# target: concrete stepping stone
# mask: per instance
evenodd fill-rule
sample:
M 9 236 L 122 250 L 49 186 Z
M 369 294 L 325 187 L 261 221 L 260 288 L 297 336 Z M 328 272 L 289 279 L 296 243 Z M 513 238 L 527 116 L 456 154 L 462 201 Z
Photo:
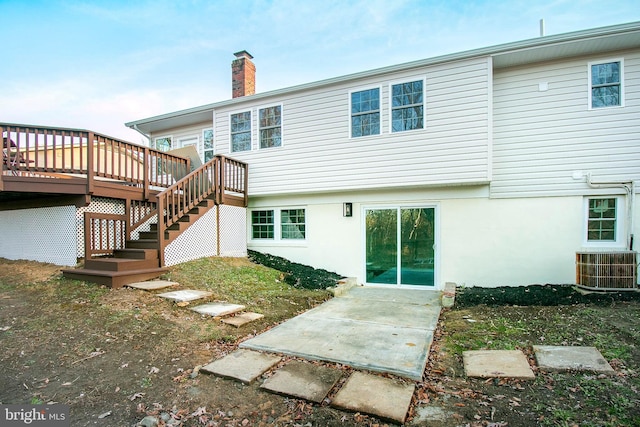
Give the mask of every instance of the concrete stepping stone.
M 575 370 L 582 371 L 588 371 L 609 374 L 615 373 L 614 370 L 595 347 L 569 346 L 533 346 L 538 365 L 541 369 L 551 371 L 571 371 Z
M 246 313 L 240 314 L 235 316 L 223 319 L 222 318 L 222 322 L 228 324 L 238 327 L 242 326 L 253 321 L 260 319 L 265 316 L 262 314 L 251 312 Z
M 176 282 L 167 281 L 161 280 L 156 280 L 152 281 L 138 282 L 125 285 L 125 286 L 137 289 L 146 290 L 157 290 L 176 286 L 179 284 Z
M 208 315 L 214 317 L 221 317 L 229 315 L 240 311 L 245 309 L 245 306 L 243 305 L 234 304 L 222 302 L 214 302 L 195 306 L 189 309 L 197 312 L 201 314 Z
M 467 376 L 486 378 L 501 377 L 527 379 L 534 379 L 535 376 L 529 365 L 527 358 L 520 350 L 480 350 L 478 351 L 467 351 L 463 352 L 463 364 Z
M 265 381 L 261 388 L 277 393 L 296 397 L 317 403 L 321 403 L 343 374 L 340 370 L 330 368 L 297 361 L 293 361 L 276 371 L 274 375 Z
M 389 420 L 403 424 L 415 389 L 415 384 L 404 384 L 394 380 L 360 372 L 354 372 L 334 398 L 332 405 L 342 409 L 371 414 Z
M 281 357 L 249 350 L 242 349 L 234 352 L 220 359 L 214 361 L 200 369 L 201 372 L 208 373 L 223 377 L 235 379 L 248 384 L 281 361 Z
M 170 299 L 181 302 L 186 302 L 208 297 L 212 295 L 212 292 L 205 291 L 199 290 L 178 290 L 180 291 L 175 291 L 158 294 L 158 296 L 163 298 Z

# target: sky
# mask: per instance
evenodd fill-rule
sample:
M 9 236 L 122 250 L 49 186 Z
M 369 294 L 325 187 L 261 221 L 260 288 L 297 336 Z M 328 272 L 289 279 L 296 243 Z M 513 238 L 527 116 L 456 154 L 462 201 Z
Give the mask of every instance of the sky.
M 236 51 L 248 50 L 256 67 L 256 92 L 264 92 L 401 63 L 505 43 L 534 38 L 540 36 L 540 19 L 544 19 L 546 34 L 552 35 L 604 26 L 640 21 L 640 3 L 636 0 L 507 0 L 503 1 L 419 0 L 123 0 L 92 1 L 72 0 L 0 0 L 0 122 L 87 129 L 135 143 L 147 144 L 143 136 L 123 125 L 127 122 L 225 100 L 231 98 L 231 62 Z

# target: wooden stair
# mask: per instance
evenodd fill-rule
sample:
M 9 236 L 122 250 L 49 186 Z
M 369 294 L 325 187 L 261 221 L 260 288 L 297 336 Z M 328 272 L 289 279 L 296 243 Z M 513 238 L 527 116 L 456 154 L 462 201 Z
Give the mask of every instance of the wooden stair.
M 84 267 L 79 269 L 63 269 L 63 275 L 68 278 L 101 284 L 114 288 L 120 288 L 128 284 L 157 278 L 170 269 L 166 267 L 162 267 L 160 262 L 157 224 L 152 224 L 150 231 L 139 233 L 139 240 L 126 240 L 124 249 L 115 249 L 113 257 L 101 257 L 85 260 Z M 165 231 L 165 239 L 167 243 L 174 240 L 191 225 L 208 211 L 215 206 L 215 201 L 211 199 L 204 199 Z

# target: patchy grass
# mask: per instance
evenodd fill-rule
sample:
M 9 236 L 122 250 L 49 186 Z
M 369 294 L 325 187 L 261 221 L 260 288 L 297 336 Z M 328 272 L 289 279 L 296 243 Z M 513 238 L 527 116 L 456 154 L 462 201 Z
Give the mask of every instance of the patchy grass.
M 441 320 L 440 351 L 433 363 L 447 376 L 446 388 L 456 390 L 467 388 L 475 392 L 474 398 L 461 403 L 465 419 L 498 421 L 520 426 L 640 426 L 640 303 L 633 300 L 638 294 L 608 295 L 599 294 L 587 304 L 567 287 L 546 286 L 533 288 L 495 289 L 464 289 L 456 300 L 456 308 L 444 311 Z M 522 350 L 529 358 L 536 375 L 535 381 L 466 379 L 463 374 L 462 351 L 483 349 Z M 614 377 L 581 372 L 548 373 L 537 370 L 532 345 L 595 346 L 617 371 Z M 530 305 L 548 301 L 550 305 Z M 478 300 L 488 303 L 474 305 Z M 527 295 L 534 296 L 525 302 Z

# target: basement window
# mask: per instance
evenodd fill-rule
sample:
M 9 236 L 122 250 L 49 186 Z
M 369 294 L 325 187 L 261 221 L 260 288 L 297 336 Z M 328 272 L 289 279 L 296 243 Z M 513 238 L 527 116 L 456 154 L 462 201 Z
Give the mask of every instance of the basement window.
M 607 246 L 622 247 L 627 246 L 624 237 L 624 198 L 619 196 L 610 196 L 606 197 L 593 197 L 585 199 L 586 217 L 586 246 Z
M 274 239 L 274 210 L 255 210 L 251 212 L 252 239 Z
M 305 239 L 306 234 L 305 215 L 305 209 L 285 209 L 280 211 L 281 233 L 281 239 L 296 239 L 300 240 Z
M 589 63 L 589 81 L 590 89 L 589 93 L 590 105 L 591 109 L 616 106 L 622 106 L 623 94 L 623 64 L 622 60 L 603 63 Z

